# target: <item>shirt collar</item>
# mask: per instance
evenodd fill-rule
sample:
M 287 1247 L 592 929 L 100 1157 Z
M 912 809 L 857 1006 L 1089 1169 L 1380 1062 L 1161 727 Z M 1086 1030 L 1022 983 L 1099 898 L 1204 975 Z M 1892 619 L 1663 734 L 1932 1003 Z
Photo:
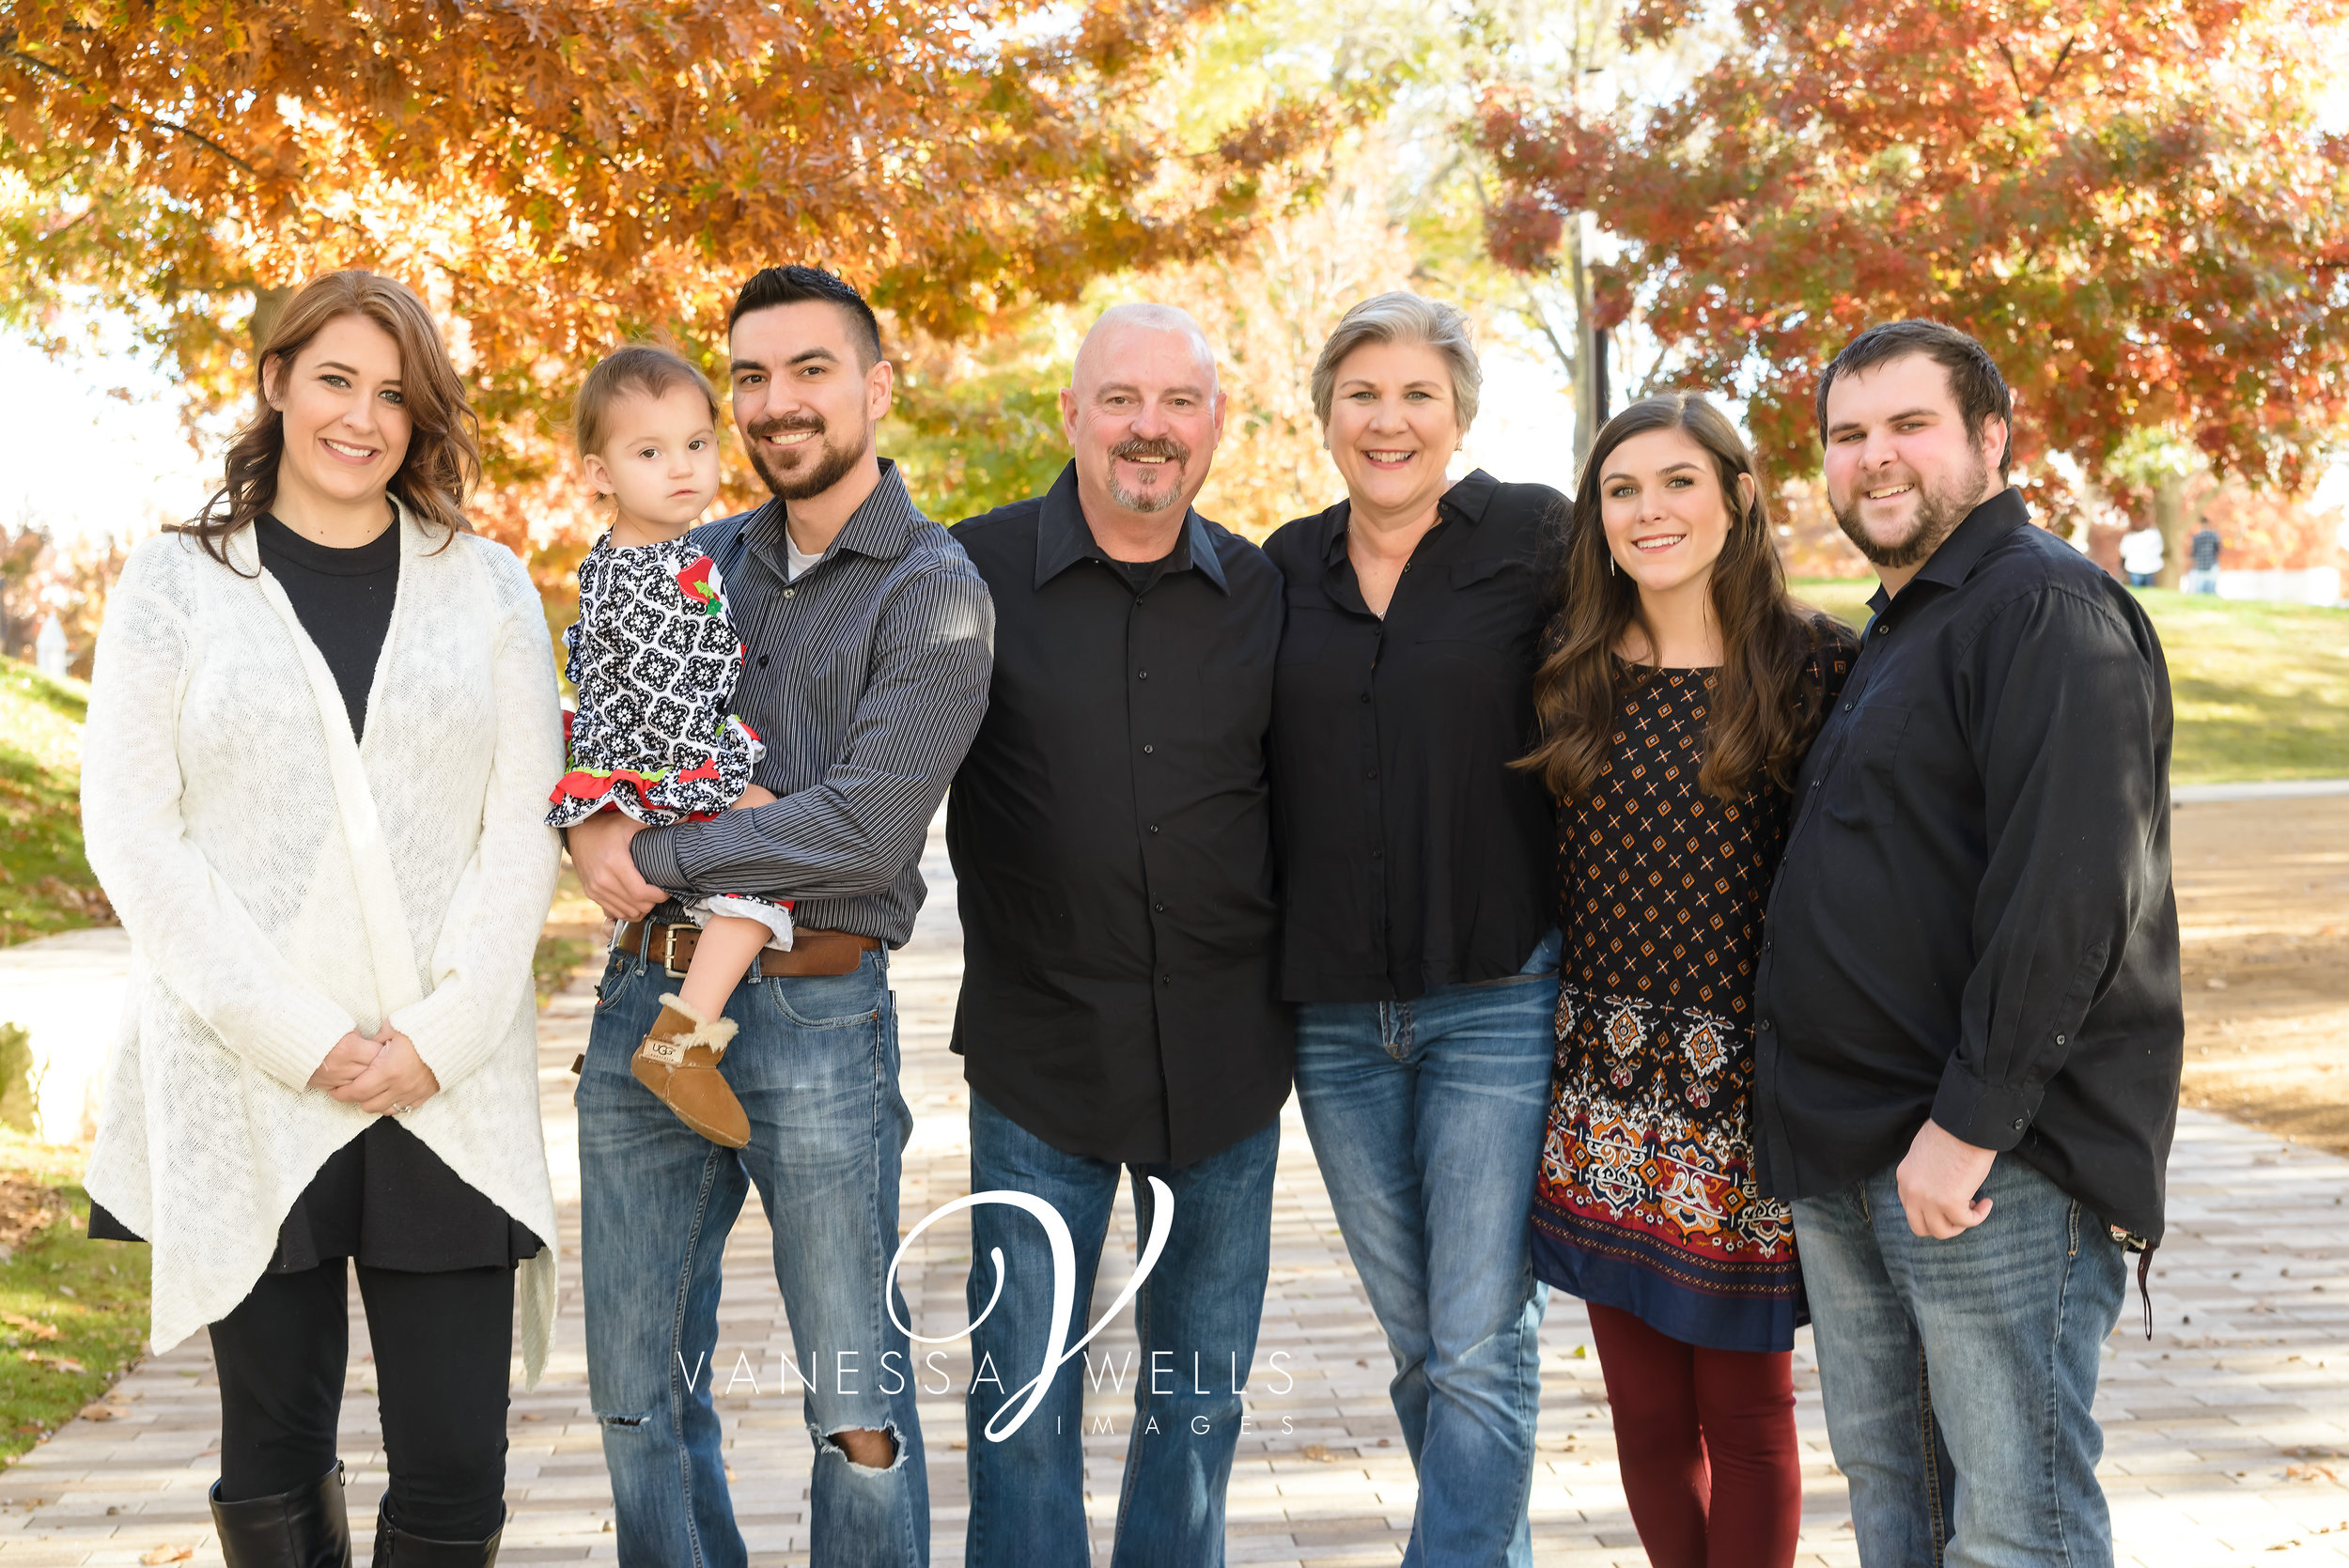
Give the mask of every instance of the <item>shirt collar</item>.
M 1470 526 L 1482 520 L 1500 487 L 1500 481 L 1481 468 L 1473 470 L 1451 486 L 1439 500 L 1439 522 L 1446 514 Z M 1325 564 L 1334 566 L 1345 557 L 1345 541 L 1350 515 L 1350 501 L 1340 501 L 1322 515 L 1323 524 L 1322 553 Z
M 1082 562 L 1105 558 L 1087 523 L 1079 499 L 1075 465 L 1069 462 L 1042 499 L 1038 519 L 1034 584 L 1038 589 L 1071 567 Z M 1183 528 L 1165 569 L 1169 573 L 1196 567 L 1219 591 L 1229 592 L 1221 559 L 1204 519 L 1194 509 L 1187 511 Z
M 923 516 L 913 505 L 894 460 L 879 458 L 879 479 L 871 492 L 852 512 L 822 557 L 828 559 L 840 551 L 850 551 L 879 560 L 897 559 L 909 548 L 914 525 Z M 765 551 L 778 563 L 786 560 L 786 503 L 774 498 L 754 512 L 745 526 L 752 542 Z
M 2012 529 L 2030 523 L 2030 514 L 2019 491 L 2011 487 L 1979 504 L 1940 544 L 1913 577 L 1909 585 L 1927 581 L 1952 589 L 1962 584 L 1981 557 Z M 1880 614 L 1892 598 L 1880 587 L 1868 602 Z

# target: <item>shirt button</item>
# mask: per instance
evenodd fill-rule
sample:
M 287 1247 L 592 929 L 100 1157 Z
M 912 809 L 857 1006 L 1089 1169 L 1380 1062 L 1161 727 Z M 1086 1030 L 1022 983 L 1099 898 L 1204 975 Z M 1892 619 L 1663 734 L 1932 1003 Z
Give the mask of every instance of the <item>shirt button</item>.
M 2018 1117 L 2011 1124 L 2012 1129 L 2020 1132 L 2025 1128 L 2026 1123 L 2024 1119 Z
M 1154 911 L 1163 913 L 1166 908 L 1162 902 L 1154 902 L 1152 907 Z
M 1138 671 L 1137 679 L 1146 680 L 1149 675 L 1148 671 L 1146 669 Z
M 1880 624 L 1877 629 L 1879 635 L 1889 634 L 1892 627 L 1889 624 Z
M 1771 1032 L 1773 1027 L 1770 1020 L 1765 1019 L 1759 1023 L 1758 1028 L 1760 1032 Z
M 789 598 L 795 597 L 795 589 L 790 587 L 786 587 L 782 590 L 781 598 Z
M 1375 781 L 1378 778 L 1378 773 L 1377 769 L 1370 769 L 1366 771 L 1364 776 L 1366 780 Z
M 763 655 L 758 657 L 757 663 L 758 668 L 765 669 L 769 666 L 769 657 Z
M 1171 974 L 1162 974 L 1160 977 L 1160 982 L 1162 986 L 1171 986 L 1173 978 Z
M 1371 853 L 1371 858 L 1376 861 L 1383 859 L 1383 849 L 1374 849 Z
M 1150 754 L 1154 754 L 1154 746 L 1146 743 L 1141 749 L 1145 755 Z
M 2067 1035 L 2059 1032 L 2054 1037 L 2055 1043 L 2060 1046 L 2067 1044 Z
M 1159 834 L 1160 831 L 1159 826 L 1156 824 L 1150 824 L 1147 831 L 1152 834 Z
M 1849 703 L 1843 704 L 1843 711 L 1847 712 L 1852 712 L 1853 705 Z
M 1368 691 L 1363 691 L 1361 695 L 1361 701 L 1364 704 L 1369 704 L 1372 700 L 1372 694 Z

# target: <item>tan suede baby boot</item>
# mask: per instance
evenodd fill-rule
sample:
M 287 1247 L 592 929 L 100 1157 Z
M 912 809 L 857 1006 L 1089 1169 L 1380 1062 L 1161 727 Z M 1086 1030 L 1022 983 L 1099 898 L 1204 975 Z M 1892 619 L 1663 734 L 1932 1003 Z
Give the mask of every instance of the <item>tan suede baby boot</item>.
M 716 1143 L 736 1149 L 747 1145 L 750 1135 L 747 1114 L 717 1067 L 739 1026 L 727 1018 L 704 1019 L 677 994 L 662 994 L 663 1010 L 632 1058 L 632 1075 L 697 1133 Z

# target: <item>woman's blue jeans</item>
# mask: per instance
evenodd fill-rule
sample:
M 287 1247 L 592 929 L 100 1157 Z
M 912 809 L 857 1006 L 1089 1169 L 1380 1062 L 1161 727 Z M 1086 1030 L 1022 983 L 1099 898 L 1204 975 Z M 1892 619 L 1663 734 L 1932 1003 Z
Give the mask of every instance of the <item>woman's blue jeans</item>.
M 1517 978 L 1439 988 L 1408 1002 L 1307 1003 L 1300 1007 L 1295 1064 L 1300 1107 L 1350 1256 L 1389 1343 L 1396 1369 L 1390 1393 L 1420 1479 L 1420 1498 L 1403 1561 L 1409 1568 L 1524 1568 L 1532 1560 L 1528 1505 L 1539 1404 L 1538 1331 L 1548 1296 L 1531 1269 L 1529 1209 L 1548 1104 L 1558 986 L 1554 933 Z

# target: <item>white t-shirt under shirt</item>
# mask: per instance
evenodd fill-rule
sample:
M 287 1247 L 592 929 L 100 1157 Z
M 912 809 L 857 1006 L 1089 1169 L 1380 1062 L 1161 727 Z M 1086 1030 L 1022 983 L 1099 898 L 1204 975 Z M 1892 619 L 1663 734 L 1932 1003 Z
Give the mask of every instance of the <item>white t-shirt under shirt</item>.
M 819 551 L 813 553 L 802 552 L 791 537 L 786 527 L 786 531 L 788 574 L 788 581 L 795 582 L 822 558 L 823 552 Z

